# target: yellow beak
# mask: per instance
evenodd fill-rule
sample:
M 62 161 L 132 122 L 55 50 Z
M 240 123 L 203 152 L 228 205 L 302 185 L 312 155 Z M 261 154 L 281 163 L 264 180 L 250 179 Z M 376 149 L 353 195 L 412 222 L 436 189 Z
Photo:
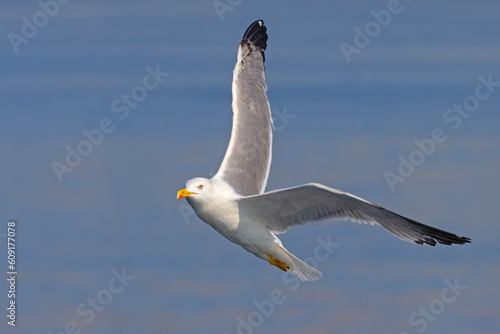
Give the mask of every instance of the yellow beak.
M 177 194 L 177 199 L 180 199 L 184 197 L 188 197 L 193 194 L 197 194 L 196 193 L 188 191 L 187 190 L 186 188 L 179 190 Z

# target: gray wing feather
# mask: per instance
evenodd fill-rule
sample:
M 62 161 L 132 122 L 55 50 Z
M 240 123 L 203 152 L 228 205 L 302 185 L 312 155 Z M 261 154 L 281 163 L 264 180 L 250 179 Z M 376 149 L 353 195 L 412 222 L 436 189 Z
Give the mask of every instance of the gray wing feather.
M 237 193 L 244 196 L 263 193 L 266 185 L 271 161 L 272 147 L 272 122 L 270 106 L 266 95 L 267 87 L 265 81 L 264 52 L 267 45 L 267 33 L 263 21 L 259 20 L 255 22 L 247 29 L 239 46 L 237 62 L 233 74 L 232 92 L 233 96 L 233 124 L 231 136 L 227 151 L 216 177 L 223 179 L 232 186 Z
M 281 233 L 286 232 L 290 227 L 302 225 L 308 223 L 322 222 L 334 220 L 345 220 L 349 219 L 354 222 L 362 222 L 380 225 L 394 235 L 402 239 L 419 244 L 426 244 L 434 246 L 438 242 L 442 244 L 462 244 L 470 242 L 469 238 L 443 231 L 402 216 L 355 196 L 320 184 L 311 183 L 306 185 L 274 191 L 254 196 L 244 197 L 239 200 L 239 206 L 241 213 L 250 216 L 266 225 L 272 232 Z

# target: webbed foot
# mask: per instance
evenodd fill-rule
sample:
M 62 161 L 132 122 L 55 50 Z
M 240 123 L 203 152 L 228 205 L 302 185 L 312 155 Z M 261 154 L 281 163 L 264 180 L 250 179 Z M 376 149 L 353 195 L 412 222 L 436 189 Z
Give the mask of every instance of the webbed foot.
M 284 271 L 287 271 L 289 268 L 289 266 L 280 260 L 274 259 L 271 255 L 267 254 L 266 254 L 269 259 L 269 262 L 270 264 L 275 266 Z

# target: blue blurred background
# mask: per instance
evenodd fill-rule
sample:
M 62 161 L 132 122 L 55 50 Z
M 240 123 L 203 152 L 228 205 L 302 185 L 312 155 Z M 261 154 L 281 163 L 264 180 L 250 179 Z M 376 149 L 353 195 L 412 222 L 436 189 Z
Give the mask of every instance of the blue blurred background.
M 500 83 L 499 6 L 498 1 L 402 1 L 336 1 L 72 1 L 67 4 L 45 0 L 4 2 L 0 7 L 1 28 L 0 97 L 0 240 L 2 271 L 7 272 L 6 236 L 8 220 L 17 220 L 17 327 L 6 325 L 7 281 L 0 280 L 1 333 L 363 333 L 497 333 L 500 326 L 499 250 L 500 140 L 499 121 L 500 86 L 493 86 L 488 97 L 457 123 L 445 121 L 448 109 L 474 96 L 481 77 Z M 319 281 L 297 285 L 279 271 L 229 242 L 191 214 L 185 201 L 174 197 L 189 177 L 214 175 L 227 148 L 231 126 L 231 82 L 238 44 L 247 26 L 256 19 L 264 19 L 269 35 L 266 63 L 268 95 L 275 117 L 274 154 L 267 190 L 316 181 L 354 194 L 422 222 L 472 238 L 472 245 L 426 247 L 401 241 L 379 227 L 343 222 L 296 230 L 280 236 L 287 248 L 301 259 L 314 256 L 318 236 L 340 244 L 317 268 L 325 274 Z M 418 148 L 414 141 L 429 139 L 436 128 L 442 129 L 447 138 L 411 174 L 391 189 L 383 173 L 398 173 L 400 156 L 407 160 Z M 347 60 L 340 46 L 342 42 L 355 47 L 356 27 L 373 35 Z M 79 150 L 88 154 L 56 177 L 54 162 L 66 165 L 67 150 Z M 141 88 L 148 68 L 167 73 L 152 91 Z M 111 127 L 89 147 L 83 132 L 96 130 L 104 119 Z M 378 26 L 372 13 L 389 8 L 399 12 Z M 118 111 L 111 104 L 125 93 L 139 99 Z M 115 274 L 124 271 L 128 277 L 121 289 Z M 281 291 L 280 303 L 267 301 Z M 448 284 L 461 286 L 453 291 Z

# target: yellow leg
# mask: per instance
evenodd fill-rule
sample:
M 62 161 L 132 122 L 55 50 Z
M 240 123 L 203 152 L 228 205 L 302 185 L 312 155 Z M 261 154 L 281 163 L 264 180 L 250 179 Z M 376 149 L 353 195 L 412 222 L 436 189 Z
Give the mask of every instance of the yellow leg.
M 271 255 L 267 254 L 266 254 L 269 259 L 269 262 L 270 264 L 275 266 L 284 271 L 288 271 L 286 270 L 289 269 L 289 266 L 283 262 L 279 260 L 273 258 Z

